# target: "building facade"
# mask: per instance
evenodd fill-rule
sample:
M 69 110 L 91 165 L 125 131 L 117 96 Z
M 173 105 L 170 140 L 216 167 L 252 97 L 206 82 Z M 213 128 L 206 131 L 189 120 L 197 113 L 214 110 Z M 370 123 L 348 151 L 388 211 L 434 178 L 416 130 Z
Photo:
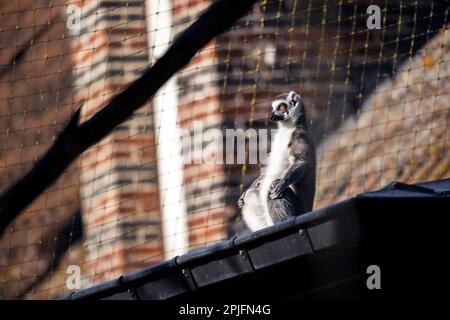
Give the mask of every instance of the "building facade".
M 272 97 L 290 90 L 297 90 L 305 101 L 312 136 L 318 147 L 319 158 L 316 209 L 346 197 L 380 187 L 389 180 L 408 182 L 449 177 L 446 161 L 448 144 L 448 111 L 441 101 L 449 89 L 443 81 L 439 90 L 433 83 L 445 76 L 446 56 L 447 33 L 448 11 L 434 1 L 356 1 L 320 0 L 298 1 L 264 0 L 255 4 L 251 12 L 236 23 L 231 30 L 217 37 L 204 48 L 145 105 L 104 139 L 81 155 L 55 184 L 35 201 L 13 224 L 0 241 L 0 296 L 4 298 L 54 298 L 77 289 L 67 287 L 68 266 L 79 266 L 82 287 L 109 280 L 202 246 L 208 245 L 243 232 L 236 200 L 262 169 L 258 164 L 239 164 L 207 163 L 194 155 L 188 162 L 179 151 L 192 148 L 206 149 L 209 141 L 181 141 L 178 134 L 185 133 L 194 136 L 199 124 L 203 132 L 273 128 L 268 118 Z M 173 40 L 211 4 L 211 0 L 106 0 L 34 1 L 9 1 L 0 7 L 0 134 L 1 192 L 32 166 L 33 162 L 49 147 L 71 113 L 80 105 L 84 122 L 161 56 Z M 405 148 L 416 155 L 412 158 L 397 150 L 399 157 L 389 157 L 384 145 L 394 146 L 393 141 L 410 127 L 415 125 L 416 140 L 409 140 Z M 367 30 L 367 6 L 376 3 L 382 8 L 382 30 Z M 419 120 L 421 105 L 407 99 L 411 90 L 418 100 L 429 97 L 425 120 Z M 424 81 L 421 89 L 403 81 L 410 73 L 416 81 Z M 425 68 L 426 77 L 407 71 Z M 383 112 L 380 104 L 391 106 L 394 113 Z M 435 166 L 421 166 L 427 159 L 433 159 Z M 405 174 L 410 171 L 419 170 L 421 175 Z M 368 154 L 387 158 L 373 160 Z M 399 112 L 405 116 L 392 121 Z M 237 157 L 224 151 L 224 157 Z

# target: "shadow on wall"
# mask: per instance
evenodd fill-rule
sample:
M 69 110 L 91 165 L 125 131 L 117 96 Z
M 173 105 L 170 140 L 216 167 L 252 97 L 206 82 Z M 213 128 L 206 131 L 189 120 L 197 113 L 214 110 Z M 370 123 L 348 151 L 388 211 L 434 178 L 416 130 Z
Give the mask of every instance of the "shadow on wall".
M 43 257 L 47 255 L 49 259 L 45 261 L 47 266 L 29 282 L 25 288 L 18 294 L 17 299 L 21 299 L 26 298 L 26 295 L 31 292 L 41 284 L 49 275 L 53 271 L 57 269 L 64 258 L 67 251 L 70 247 L 78 243 L 83 237 L 83 229 L 82 216 L 80 210 L 77 210 L 74 214 L 72 218 L 64 222 L 55 236 L 48 236 L 42 240 L 42 243 L 39 249 L 39 256 Z

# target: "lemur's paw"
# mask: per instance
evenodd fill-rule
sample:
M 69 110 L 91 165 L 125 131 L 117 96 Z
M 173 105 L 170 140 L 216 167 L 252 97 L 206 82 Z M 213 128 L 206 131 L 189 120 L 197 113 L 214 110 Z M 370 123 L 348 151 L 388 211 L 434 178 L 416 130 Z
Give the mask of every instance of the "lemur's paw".
M 269 198 L 273 200 L 274 199 L 276 199 L 281 198 L 286 188 L 282 180 L 278 179 L 274 181 L 270 187 Z
M 245 191 L 241 196 L 238 201 L 238 207 L 242 209 L 245 203 L 244 199 L 245 197 Z

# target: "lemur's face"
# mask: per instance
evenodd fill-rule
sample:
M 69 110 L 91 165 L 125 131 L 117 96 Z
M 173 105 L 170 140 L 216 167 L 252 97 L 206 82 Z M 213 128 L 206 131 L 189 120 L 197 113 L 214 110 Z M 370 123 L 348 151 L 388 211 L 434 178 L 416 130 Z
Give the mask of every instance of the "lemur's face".
M 272 111 L 270 119 L 273 121 L 281 121 L 296 120 L 303 112 L 301 100 L 300 95 L 293 91 L 291 91 L 287 94 L 283 94 L 275 98 L 275 99 L 272 103 Z

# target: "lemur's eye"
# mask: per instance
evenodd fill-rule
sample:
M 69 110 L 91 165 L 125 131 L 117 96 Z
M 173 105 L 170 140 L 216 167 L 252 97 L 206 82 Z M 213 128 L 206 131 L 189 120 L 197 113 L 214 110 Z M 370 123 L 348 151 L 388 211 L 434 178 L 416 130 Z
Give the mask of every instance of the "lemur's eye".
M 282 112 L 284 112 L 287 108 L 287 104 L 285 103 L 280 103 L 278 107 L 278 110 Z

